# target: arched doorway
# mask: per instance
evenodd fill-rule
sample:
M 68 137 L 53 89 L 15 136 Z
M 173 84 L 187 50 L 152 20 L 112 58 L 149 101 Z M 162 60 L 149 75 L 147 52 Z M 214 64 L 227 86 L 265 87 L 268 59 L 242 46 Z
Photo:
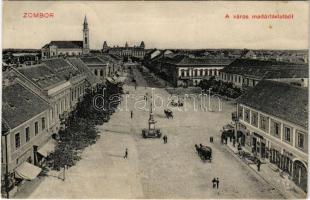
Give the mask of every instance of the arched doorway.
M 293 180 L 296 185 L 297 185 L 306 192 L 307 192 L 307 167 L 305 163 L 299 160 L 295 160 L 293 164 Z

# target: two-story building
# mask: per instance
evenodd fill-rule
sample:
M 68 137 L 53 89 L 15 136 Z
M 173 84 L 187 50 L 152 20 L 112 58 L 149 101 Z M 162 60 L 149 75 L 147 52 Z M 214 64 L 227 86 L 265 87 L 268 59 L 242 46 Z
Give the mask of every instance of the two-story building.
M 260 158 L 273 164 L 291 177 L 295 183 L 305 191 L 307 191 L 308 140 L 308 89 L 303 87 L 297 86 L 291 84 L 274 81 L 261 80 L 257 85 L 242 96 L 238 100 L 237 112 L 239 117 L 239 129 L 243 134 L 240 138 L 242 144 Z

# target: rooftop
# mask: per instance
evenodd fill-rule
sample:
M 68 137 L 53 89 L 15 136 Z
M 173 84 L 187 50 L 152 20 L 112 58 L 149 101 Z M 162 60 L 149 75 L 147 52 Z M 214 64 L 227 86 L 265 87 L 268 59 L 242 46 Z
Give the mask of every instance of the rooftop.
M 78 69 L 80 73 L 85 73 L 87 81 L 92 85 L 93 85 L 100 82 L 100 81 L 91 71 L 79 58 L 68 58 L 67 60 Z
M 287 83 L 278 82 L 274 81 L 262 80 L 258 84 L 243 95 L 238 99 L 238 103 L 240 103 L 255 109 L 274 116 L 284 120 L 288 121 L 306 128 L 308 127 L 308 90 L 309 89 L 291 85 Z
M 237 59 L 229 65 L 223 69 L 222 68 L 222 72 L 223 72 L 248 76 L 254 76 L 260 78 L 271 78 L 269 79 L 276 78 L 307 78 L 308 76 L 308 69 L 307 65 L 288 63 L 287 62 L 269 61 L 250 59 Z
M 194 66 L 192 65 L 199 66 L 206 66 L 221 65 L 221 66 L 225 65 L 229 65 L 233 60 L 231 59 L 223 58 L 217 59 L 203 58 L 199 58 L 191 57 L 184 55 L 177 55 L 173 57 L 168 56 L 170 57 L 167 58 L 166 56 L 166 62 L 177 66 Z
M 55 73 L 44 64 L 41 64 L 37 65 L 29 66 L 18 68 L 17 70 L 26 77 L 33 82 L 43 89 L 46 89 L 54 85 L 57 85 L 62 82 L 65 81 L 65 78 L 60 76 Z
M 18 126 L 39 114 L 46 110 L 50 108 L 47 102 L 46 102 L 38 96 L 34 94 L 19 83 L 14 84 L 9 86 L 4 86 L 2 90 L 3 94 L 2 101 L 2 116 L 5 122 L 7 127 L 12 129 Z
M 108 61 L 105 61 L 96 57 L 82 57 L 81 60 L 87 65 L 103 65 L 108 63 Z
M 46 48 L 51 46 L 53 45 L 58 47 L 59 48 L 83 48 L 83 41 L 51 41 L 51 42 L 43 46 L 42 48 Z
M 78 70 L 71 65 L 65 60 L 62 58 L 51 58 L 53 59 L 45 60 L 43 62 L 44 64 L 49 67 L 50 70 L 67 80 L 71 77 L 69 76 L 74 76 L 78 74 Z

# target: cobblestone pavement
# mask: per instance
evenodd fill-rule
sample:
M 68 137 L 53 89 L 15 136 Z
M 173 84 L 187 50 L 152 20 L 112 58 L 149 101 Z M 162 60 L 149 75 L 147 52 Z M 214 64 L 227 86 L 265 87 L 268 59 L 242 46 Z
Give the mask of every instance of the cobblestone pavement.
M 156 125 L 168 138 L 168 144 L 163 144 L 163 139 L 142 139 L 140 130 L 148 126 L 147 122 L 150 112 L 134 110 L 134 106 L 138 103 L 131 98 L 124 97 L 120 106 L 120 110 L 113 114 L 110 121 L 102 126 L 98 127 L 101 137 L 95 144 L 87 148 L 83 153 L 82 158 L 76 165 L 67 171 L 65 181 L 52 177 L 47 177 L 31 194 L 28 198 L 284 198 L 281 194 L 270 186 L 258 175 L 233 157 L 227 148 L 220 145 L 219 132 L 222 126 L 230 121 L 230 113 L 235 107 L 224 101 L 221 112 L 193 111 L 193 100 L 185 101 L 188 112 L 173 110 L 174 118 L 169 120 L 164 117 L 163 108 L 155 108 L 155 115 Z M 137 90 L 131 83 L 125 84 L 125 90 L 132 94 L 140 94 L 151 93 L 151 88 L 145 88 L 145 82 L 139 73 L 135 71 L 135 77 L 138 83 Z M 211 146 L 213 150 L 213 162 L 202 162 L 195 151 L 194 145 L 200 143 Z M 163 89 L 155 89 L 155 93 L 164 97 L 164 103 L 170 95 Z M 211 181 L 215 176 L 220 179 L 219 189 L 213 189 Z M 128 159 L 123 159 L 125 148 L 128 148 Z M 209 144 L 209 136 L 214 136 L 214 142 Z M 214 104 L 214 111 L 217 104 L 217 100 L 213 98 Z M 133 110 L 133 119 L 130 118 L 130 110 Z

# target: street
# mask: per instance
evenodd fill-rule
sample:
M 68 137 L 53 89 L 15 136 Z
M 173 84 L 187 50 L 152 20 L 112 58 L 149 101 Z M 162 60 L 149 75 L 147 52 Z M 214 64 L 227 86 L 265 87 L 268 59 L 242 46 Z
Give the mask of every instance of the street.
M 148 127 L 149 111 L 135 109 L 136 101 L 132 98 L 124 98 L 118 109 L 111 117 L 110 121 L 98 127 L 101 136 L 97 143 L 87 148 L 82 154 L 82 158 L 77 165 L 66 170 L 66 181 L 50 176 L 45 178 L 42 182 L 27 198 L 130 198 L 283 198 L 280 194 L 246 166 L 240 163 L 220 142 L 220 128 L 231 121 L 231 113 L 235 106 L 223 100 L 221 112 L 213 108 L 213 112 L 199 110 L 193 111 L 193 101 L 185 100 L 188 111 L 173 109 L 173 119 L 166 119 L 164 113 L 164 107 L 155 107 L 154 117 L 157 122 L 156 127 L 161 129 L 162 133 L 167 136 L 168 141 L 165 145 L 162 139 L 142 139 L 140 129 Z M 137 82 L 137 88 L 128 80 L 123 89 L 133 95 L 143 95 L 152 93 L 151 88 L 145 86 L 146 82 L 138 70 L 134 70 L 135 78 Z M 194 145 L 200 143 L 212 147 L 212 162 L 203 162 L 197 154 Z M 164 105 L 167 105 L 167 100 L 170 96 L 164 88 L 156 88 L 155 93 L 164 98 Z M 215 177 L 219 178 L 219 189 L 213 189 L 211 180 Z M 213 105 L 216 109 L 218 99 L 213 97 Z M 128 148 L 128 159 L 123 158 L 126 148 Z M 209 142 L 210 136 L 214 137 L 214 143 Z M 133 111 L 133 119 L 130 115 L 131 110 Z M 149 101 L 146 107 L 149 108 Z

